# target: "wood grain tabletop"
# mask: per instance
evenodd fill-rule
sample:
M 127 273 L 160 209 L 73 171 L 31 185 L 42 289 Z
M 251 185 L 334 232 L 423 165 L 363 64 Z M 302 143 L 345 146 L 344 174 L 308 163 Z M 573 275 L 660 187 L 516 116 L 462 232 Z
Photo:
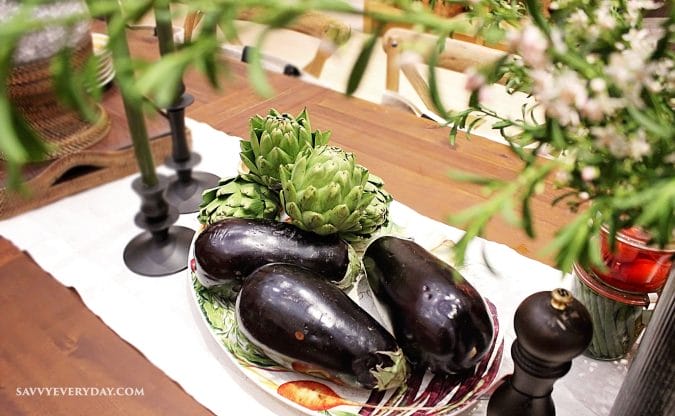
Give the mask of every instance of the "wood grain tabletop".
M 13 415 L 166 414 L 200 415 L 209 413 L 132 346 L 121 339 L 87 308 L 74 290 L 64 287 L 8 241 L 0 238 L 0 343 L 0 413 Z M 220 91 L 214 91 L 200 74 L 191 72 L 184 77 L 187 90 L 197 100 L 188 110 L 188 116 L 232 135 L 248 138 L 248 120 L 253 115 L 267 113 L 270 108 L 297 114 L 304 108 L 308 109 L 313 128 L 332 130 L 332 142 L 355 154 L 358 162 L 385 180 L 387 189 L 397 200 L 434 219 L 445 221 L 447 216 L 486 200 L 484 192 L 478 187 L 452 181 L 448 176 L 449 170 L 456 169 L 507 179 L 514 178 L 521 164 L 505 146 L 479 137 L 468 139 L 460 135 L 454 148 L 448 141 L 449 129 L 398 110 L 355 99 L 281 75 L 269 75 L 276 93 L 270 97 L 259 97 L 248 84 L 245 65 L 233 62 L 230 66 L 230 76 Z M 508 245 L 523 254 L 550 264 L 551 259 L 538 252 L 552 237 L 555 230 L 570 220 L 571 216 L 563 207 L 551 207 L 550 203 L 556 192 L 550 187 L 536 197 L 533 208 L 538 239 L 532 240 L 501 220 L 492 221 L 485 238 Z M 17 388 L 44 386 L 142 387 L 144 395 L 131 397 L 24 397 Z M 150 31 L 131 31 L 130 38 L 133 54 L 151 59 L 156 55 L 156 43 Z M 115 134 L 126 130 L 124 114 L 112 107 L 111 114 Z M 118 94 L 114 86 L 106 94 Z
M 0 352 L 0 413 L 4 415 L 141 415 L 151 414 L 166 415 L 172 414 L 201 415 L 211 413 L 185 393 L 182 388 L 151 363 L 135 348 L 120 338 L 86 307 L 75 290 L 63 286 L 33 261 L 28 254 L 20 251 L 4 238 L 0 237 L 0 302 L 3 306 L 0 316 L 0 333 L 2 337 Z M 61 389 L 78 388 L 116 389 L 109 395 L 93 394 L 83 391 Z M 37 388 L 51 388 L 54 390 L 38 392 Z

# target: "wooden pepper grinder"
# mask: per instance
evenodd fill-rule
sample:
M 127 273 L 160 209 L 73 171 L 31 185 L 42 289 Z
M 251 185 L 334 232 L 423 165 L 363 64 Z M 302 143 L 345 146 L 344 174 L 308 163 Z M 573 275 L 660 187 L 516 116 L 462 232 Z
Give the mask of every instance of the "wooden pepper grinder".
M 512 346 L 511 352 L 514 363 L 514 371 L 492 395 L 488 403 L 487 416 L 555 416 L 555 408 L 551 395 L 555 381 L 565 375 L 571 369 L 571 360 L 582 353 L 590 344 L 593 331 L 591 317 L 585 307 L 566 290 L 559 288 L 549 292 L 538 292 L 525 299 L 515 312 L 514 326 L 517 337 Z

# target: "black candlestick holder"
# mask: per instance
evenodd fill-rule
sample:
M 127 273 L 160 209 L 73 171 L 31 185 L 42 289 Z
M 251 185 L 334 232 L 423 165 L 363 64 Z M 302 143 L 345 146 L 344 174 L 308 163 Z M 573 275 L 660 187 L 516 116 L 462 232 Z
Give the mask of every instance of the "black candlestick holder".
M 187 268 L 188 251 L 194 234 L 193 230 L 185 227 L 173 225 L 178 218 L 178 211 L 173 207 L 168 205 L 164 197 L 168 182 L 166 178 L 158 175 L 158 183 L 153 186 L 146 186 L 141 177 L 134 180 L 131 187 L 141 198 L 141 205 L 140 212 L 135 215 L 135 224 L 140 228 L 146 230 L 135 237 L 128 243 L 124 250 L 123 257 L 126 266 L 135 273 L 152 277 L 164 276 L 176 273 Z
M 176 171 L 176 174 L 170 177 L 165 196 L 168 202 L 177 209 L 179 213 L 183 214 L 196 212 L 199 208 L 203 190 L 217 185 L 219 178 L 215 175 L 205 172 L 193 171 L 194 167 L 200 163 L 201 155 L 190 151 L 187 141 L 185 123 L 185 108 L 194 102 L 194 98 L 189 94 L 184 93 L 166 110 L 171 130 L 172 142 L 172 155 L 164 161 L 167 166 Z

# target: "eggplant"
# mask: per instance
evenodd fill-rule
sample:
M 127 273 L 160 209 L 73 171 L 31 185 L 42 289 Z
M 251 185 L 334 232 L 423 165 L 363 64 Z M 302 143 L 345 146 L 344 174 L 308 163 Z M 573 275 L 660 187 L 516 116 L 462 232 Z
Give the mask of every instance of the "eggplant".
M 369 285 L 377 298 L 386 308 L 392 323 L 396 339 L 413 366 L 427 366 L 432 371 L 438 373 L 461 373 L 474 367 L 488 351 L 495 331 L 483 298 L 456 270 L 413 241 L 390 236 L 383 236 L 373 241 L 366 249 L 363 260 Z
M 290 264 L 272 263 L 260 267 L 245 280 L 237 298 L 235 310 L 239 330 L 248 340 L 259 348 L 272 360 L 289 369 L 330 380 L 342 384 L 370 389 L 385 390 L 403 385 L 408 373 L 408 366 L 404 355 L 391 334 L 341 290 L 310 270 Z
M 238 289 L 245 277 L 262 265 L 275 262 L 291 263 L 307 268 L 332 281 L 341 288 L 348 288 L 362 271 L 360 259 L 352 247 L 336 235 L 321 236 L 314 233 L 302 230 L 291 224 L 262 219 L 228 218 L 208 226 L 197 236 L 194 246 L 194 252 L 196 263 L 196 276 L 204 287 L 227 286 Z

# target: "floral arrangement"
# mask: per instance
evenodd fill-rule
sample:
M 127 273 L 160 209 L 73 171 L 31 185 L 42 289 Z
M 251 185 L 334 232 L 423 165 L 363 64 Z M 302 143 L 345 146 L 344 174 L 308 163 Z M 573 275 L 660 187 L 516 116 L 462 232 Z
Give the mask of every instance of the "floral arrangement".
M 604 223 L 612 236 L 622 228 L 639 226 L 651 232 L 654 243 L 664 246 L 674 240 L 675 210 L 675 66 L 672 47 L 674 16 L 672 10 L 662 26 L 649 29 L 643 27 L 643 11 L 662 5 L 651 1 L 631 0 L 558 0 L 549 5 L 550 16 L 545 16 L 535 0 L 528 0 L 528 18 L 515 24 L 519 28 L 508 31 L 505 37 L 511 52 L 499 61 L 470 73 L 465 86 L 472 92 L 469 107 L 464 111 L 448 115 L 453 125 L 453 136 L 472 119 L 490 118 L 524 164 L 517 179 L 511 182 L 485 178 L 461 176 L 465 180 L 486 185 L 494 192 L 490 200 L 454 217 L 454 221 L 467 224 L 467 234 L 459 244 L 461 252 L 471 238 L 481 233 L 490 218 L 517 202 L 522 206 L 518 216 L 507 215 L 530 235 L 534 234 L 529 207 L 530 200 L 552 175 L 555 182 L 563 191 L 555 203 L 565 203 L 578 214 L 575 220 L 559 231 L 550 249 L 556 252 L 557 266 L 568 272 L 574 262 L 601 264 L 600 246 L 592 238 Z M 531 95 L 535 104 L 525 106 L 517 119 L 502 116 L 480 103 L 484 86 L 501 80 L 512 91 L 522 91 Z

